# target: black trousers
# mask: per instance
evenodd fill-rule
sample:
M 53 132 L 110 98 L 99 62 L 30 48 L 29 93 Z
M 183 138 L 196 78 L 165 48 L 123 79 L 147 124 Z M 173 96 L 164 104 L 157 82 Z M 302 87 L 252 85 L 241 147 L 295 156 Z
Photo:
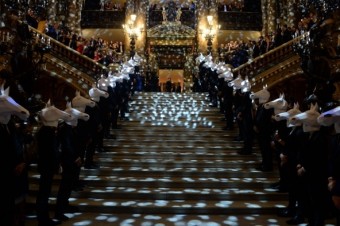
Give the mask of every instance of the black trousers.
M 74 164 L 65 164 L 64 166 L 63 164 L 63 169 L 62 176 L 59 189 L 58 192 L 56 206 L 56 212 L 55 210 L 56 215 L 60 215 L 65 213 L 65 208 L 69 205 L 69 201 L 68 201 L 71 195 L 72 190 L 76 183 L 78 179 L 78 169 L 79 167 Z
M 36 202 L 37 217 L 39 222 L 46 222 L 50 219 L 49 214 L 49 206 L 48 202 L 51 192 L 52 185 L 53 179 L 55 172 L 50 170 L 41 170 L 40 174 L 39 189 Z

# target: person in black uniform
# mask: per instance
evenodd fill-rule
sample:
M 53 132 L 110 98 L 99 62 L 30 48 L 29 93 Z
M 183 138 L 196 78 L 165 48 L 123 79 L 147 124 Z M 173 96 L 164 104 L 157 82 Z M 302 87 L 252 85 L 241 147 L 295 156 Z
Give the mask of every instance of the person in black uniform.
M 242 90 L 238 89 L 236 89 L 233 98 L 233 114 L 235 118 L 235 120 L 239 129 L 239 133 L 238 134 L 235 138 L 234 136 L 234 141 L 243 141 L 244 139 L 244 129 L 242 125 L 242 112 L 244 109 L 244 102 L 245 94 L 240 91 Z
M 273 125 L 272 121 L 273 109 L 267 109 L 264 107 L 264 103 L 259 101 L 259 98 L 254 99 L 254 100 L 257 107 L 254 120 L 254 130 L 256 134 L 261 152 L 262 160 L 261 164 L 260 165 L 257 169 L 263 171 L 272 171 L 273 169 L 273 155 L 271 146 L 271 142 L 273 133 Z
M 110 94 L 97 88 L 93 87 L 89 92 L 92 101 L 96 103 L 95 107 L 86 107 L 85 112 L 91 117 L 87 122 L 88 129 L 90 137 L 89 142 L 86 149 L 84 165 L 84 169 L 96 169 L 100 167 L 94 162 L 94 155 L 97 148 L 102 148 L 103 141 L 104 137 L 103 122 L 103 115 L 102 110 L 99 105 L 101 97 L 108 98 Z
M 94 162 L 94 157 L 96 149 L 102 140 L 104 134 L 101 116 L 101 111 L 97 103 L 96 102 L 96 106 L 92 108 L 90 107 L 86 107 L 85 112 L 86 113 L 90 116 L 90 119 L 86 122 L 88 127 L 87 127 L 89 134 L 89 140 L 86 149 L 84 164 L 84 168 L 87 169 L 96 169 L 100 167 Z
M 59 146 L 57 135 L 57 126 L 42 126 L 37 133 L 36 138 L 37 138 L 38 156 L 38 170 L 40 174 L 39 189 L 36 201 L 38 224 L 40 226 L 50 226 L 58 224 L 49 217 L 49 207 L 48 200 L 50 196 L 53 179 L 54 175 L 58 172 L 59 166 L 58 156 L 59 150 Z
M 166 83 L 166 92 L 171 92 L 172 88 L 172 85 L 171 78 L 169 78 Z
M 224 118 L 226 122 L 226 126 L 222 129 L 226 130 L 230 130 L 233 129 L 234 125 L 234 121 L 233 104 L 233 87 L 231 87 L 227 84 L 229 83 L 223 79 L 221 89 L 222 87 L 223 105 L 222 103 L 223 107 Z
M 61 156 L 61 161 L 62 171 L 61 180 L 57 197 L 56 207 L 55 214 L 55 218 L 59 220 L 66 220 L 69 218 L 63 214 L 67 212 L 69 213 L 71 209 L 75 210 L 77 208 L 69 206 L 69 199 L 71 195 L 72 190 L 76 185 L 78 181 L 78 170 L 82 163 L 81 152 L 78 147 L 79 147 L 78 133 L 77 130 L 78 118 L 86 121 L 89 119 L 89 115 L 72 108 L 70 102 L 65 112 L 69 113 L 73 116 L 70 120 L 66 120 L 59 125 L 58 133 L 58 137 L 60 142 Z
M 27 193 L 28 187 L 27 175 L 25 172 L 27 165 L 24 158 L 23 149 L 23 143 L 19 137 L 17 130 L 14 124 L 12 119 L 9 123 L 4 123 L 0 119 L 0 145 L 2 150 L 2 154 L 0 159 L 1 168 L 0 175 L 2 179 L 7 182 L 2 186 L 2 191 L 0 194 L 0 212 L 1 210 L 0 219 L 0 225 L 10 225 L 8 226 L 17 225 L 13 222 L 18 221 L 25 221 L 22 218 L 18 219 L 16 215 L 15 198 L 23 192 Z
M 340 224 L 340 131 L 339 131 L 331 137 L 330 146 L 330 152 L 331 150 L 330 157 L 328 163 L 328 188 L 331 193 L 333 203 L 336 209 L 335 211 L 336 221 L 336 225 L 339 226 Z
M 239 127 L 240 133 L 236 140 L 240 139 L 239 141 L 243 140 L 243 145 L 244 143 L 243 149 L 238 152 L 238 154 L 245 155 L 247 155 L 252 154 L 253 150 L 252 148 L 253 144 L 254 132 L 253 125 L 254 127 L 253 111 L 253 107 L 252 100 L 250 97 L 250 93 L 249 91 L 245 92 L 240 91 L 239 89 L 237 96 L 238 94 L 238 100 L 236 112 L 236 116 Z
M 326 148 L 327 146 L 327 138 L 324 132 L 317 124 L 313 125 L 310 119 L 307 125 L 303 122 L 303 128 L 304 134 L 302 140 L 302 147 L 296 166 L 298 175 L 304 177 L 305 192 L 307 195 L 306 211 L 308 220 L 308 225 L 313 226 L 319 226 L 324 225 L 326 215 L 327 207 L 327 165 L 328 153 Z
M 49 210 L 50 210 L 48 201 L 51 193 L 52 185 L 54 175 L 58 172 L 60 163 L 59 158 L 59 143 L 57 129 L 59 119 L 64 119 L 72 117 L 65 112 L 59 110 L 52 106 L 51 108 L 47 108 L 46 111 L 50 111 L 50 115 L 48 113 L 46 118 L 44 108 L 39 116 L 43 124 L 40 128 L 36 135 L 37 143 L 37 151 L 38 157 L 37 161 L 38 165 L 38 170 L 40 174 L 39 189 L 36 201 L 36 204 L 38 223 L 39 226 L 49 226 L 59 224 L 60 222 L 53 221 L 49 216 Z
M 297 164 L 297 159 L 302 147 L 303 142 L 302 141 L 303 136 L 302 123 L 297 123 L 293 126 L 290 122 L 290 118 L 299 113 L 301 113 L 298 108 L 298 104 L 294 104 L 294 108 L 289 110 L 289 116 L 284 120 L 279 120 L 280 116 L 276 114 L 275 118 L 282 122 L 286 124 L 289 131 L 287 136 L 278 134 L 274 139 L 279 153 L 280 161 L 279 160 L 282 173 L 280 176 L 280 180 L 278 184 L 280 187 L 284 183 L 287 188 L 288 194 L 288 203 L 287 207 L 279 212 L 277 216 L 284 217 L 292 217 L 285 222 L 290 225 L 300 224 L 304 222 L 304 217 L 305 209 L 304 205 L 306 202 L 305 190 L 303 184 L 303 177 L 298 177 L 296 168 Z

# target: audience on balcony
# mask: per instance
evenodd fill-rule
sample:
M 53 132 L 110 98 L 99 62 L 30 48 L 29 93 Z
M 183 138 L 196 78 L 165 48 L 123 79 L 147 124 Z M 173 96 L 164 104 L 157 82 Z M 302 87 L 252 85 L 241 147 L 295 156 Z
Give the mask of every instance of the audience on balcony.
M 237 12 L 243 12 L 244 10 L 244 1 L 232 0 L 226 1 L 226 0 L 222 2 L 218 2 L 218 9 L 219 11 L 230 12 L 230 11 Z
M 250 40 L 246 42 L 241 40 L 232 40 L 228 42 L 220 44 L 220 46 L 218 50 L 220 58 L 224 60 L 227 63 L 233 65 L 233 67 L 237 67 L 251 59 L 255 58 L 301 35 L 309 30 L 313 25 L 315 23 L 313 19 L 313 13 L 308 17 L 304 18 L 298 23 L 297 27 L 290 27 L 285 24 L 277 28 L 276 32 L 262 36 L 260 36 L 258 40 Z
M 84 10 L 98 10 L 103 11 L 110 10 L 117 11 L 121 11 L 125 9 L 125 4 L 126 3 L 122 4 L 119 2 L 112 0 L 98 0 L 100 1 L 87 0 L 86 2 L 85 0 Z
M 181 9 L 182 10 L 187 10 L 194 11 L 196 9 L 196 5 L 195 5 L 194 1 L 189 2 L 189 1 L 187 2 L 182 2 L 182 3 L 177 5 L 177 7 Z M 154 11 L 155 10 L 162 10 L 163 7 L 167 8 L 166 7 L 166 5 L 159 3 L 160 4 L 154 3 L 150 5 L 150 10 Z
M 88 40 L 81 36 L 74 33 L 68 29 L 60 23 L 54 23 L 53 26 L 50 22 L 46 24 L 45 34 L 46 34 L 67 46 L 90 58 L 103 64 L 106 66 L 114 62 L 118 62 L 120 59 L 119 55 L 123 54 L 124 50 L 124 46 L 122 42 L 111 40 L 105 40 L 99 37 L 93 37 Z

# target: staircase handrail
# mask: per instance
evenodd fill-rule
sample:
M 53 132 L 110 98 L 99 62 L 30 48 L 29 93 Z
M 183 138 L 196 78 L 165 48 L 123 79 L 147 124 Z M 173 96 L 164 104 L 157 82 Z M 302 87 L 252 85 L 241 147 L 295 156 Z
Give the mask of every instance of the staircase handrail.
M 49 36 L 30 26 L 28 26 L 30 31 L 35 39 L 35 43 L 42 42 L 43 39 L 45 43 L 49 45 L 52 53 L 60 54 L 62 56 L 67 58 L 67 60 L 71 60 L 72 62 L 77 64 L 79 70 L 82 70 L 87 74 L 94 79 L 96 79 L 98 75 L 104 71 L 102 70 L 107 70 L 107 67 L 82 54 L 75 50 L 69 47 Z
M 255 76 L 261 72 L 265 67 L 267 65 L 285 57 L 290 54 L 294 53 L 293 46 L 296 44 L 305 39 L 309 37 L 309 32 L 305 32 L 305 33 L 269 51 L 268 52 L 248 61 L 248 62 L 238 67 L 233 69 L 233 71 L 234 75 L 239 74 L 244 76 L 248 76 L 248 78 L 251 78 Z

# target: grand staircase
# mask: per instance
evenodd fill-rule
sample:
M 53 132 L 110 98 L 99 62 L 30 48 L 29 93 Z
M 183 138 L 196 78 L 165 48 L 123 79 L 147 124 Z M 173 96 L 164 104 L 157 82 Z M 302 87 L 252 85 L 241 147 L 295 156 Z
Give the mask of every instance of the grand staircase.
M 236 127 L 233 131 L 225 131 L 221 128 L 226 124 L 221 120 L 222 116 L 217 108 L 210 108 L 207 93 L 137 93 L 133 98 L 130 109 L 129 121 L 120 121 L 121 129 L 112 131 L 116 139 L 105 140 L 105 148 L 109 151 L 102 153 L 96 153 L 96 160 L 101 168 L 97 170 L 82 170 L 82 179 L 87 182 L 84 191 L 72 193 L 71 204 L 79 207 L 80 212 L 66 215 L 71 218 L 61 226 L 80 225 L 177 225 L 285 225 L 285 218 L 276 217 L 278 210 L 287 204 L 287 194 L 278 192 L 269 188 L 271 184 L 278 181 L 278 172 L 262 172 L 254 169 L 260 160 L 259 151 L 255 145 L 255 154 L 247 156 L 238 155 L 236 151 L 242 148 L 242 143 L 233 141 L 238 132 Z M 28 205 L 33 207 L 38 187 L 38 174 L 34 164 L 30 173 L 30 193 L 28 199 Z M 51 202 L 54 207 L 60 176 L 56 175 Z M 33 210 L 27 219 L 27 225 L 36 225 L 35 215 Z

